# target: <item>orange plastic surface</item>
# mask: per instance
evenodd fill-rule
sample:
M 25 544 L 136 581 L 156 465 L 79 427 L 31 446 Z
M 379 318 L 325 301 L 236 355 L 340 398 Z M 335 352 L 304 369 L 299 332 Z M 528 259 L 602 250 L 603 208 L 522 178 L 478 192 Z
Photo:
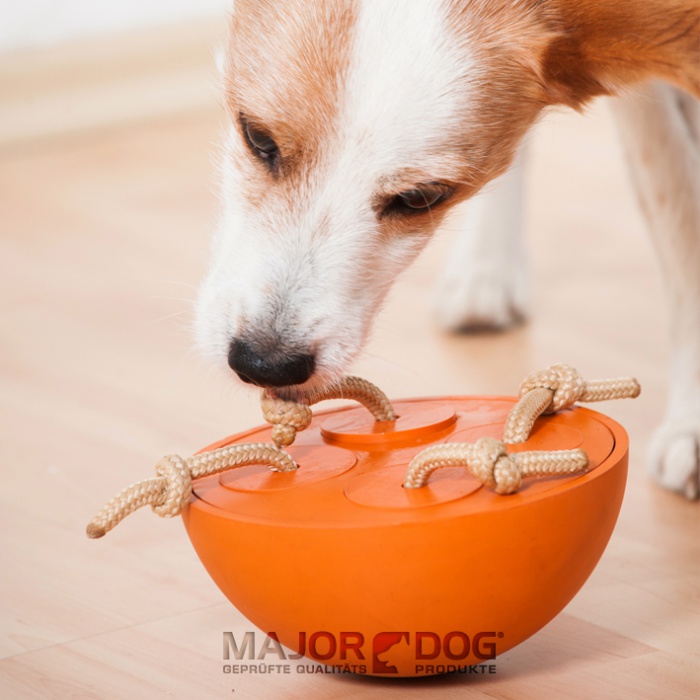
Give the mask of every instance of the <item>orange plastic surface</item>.
M 373 424 L 362 406 L 316 413 L 312 424 L 288 450 L 301 467 L 295 473 L 274 473 L 265 467 L 252 466 L 195 481 L 193 501 L 182 515 L 192 543 L 210 575 L 228 598 L 250 620 L 293 652 L 303 651 L 312 661 L 372 675 L 427 675 L 485 663 L 531 636 L 561 611 L 588 578 L 605 549 L 621 507 L 626 478 L 628 441 L 624 428 L 602 414 L 580 407 L 538 420 L 527 444 L 509 447 L 510 451 L 584 448 L 590 459 L 589 471 L 579 476 L 527 479 L 518 493 L 502 497 L 479 483 L 462 467 L 438 469 L 423 489 L 403 489 L 402 484 L 410 459 L 431 443 L 473 441 L 484 435 L 501 438 L 505 420 L 515 398 L 449 397 L 394 402 L 399 418 L 390 424 Z M 271 441 L 269 425 L 212 444 L 208 449 L 241 442 Z

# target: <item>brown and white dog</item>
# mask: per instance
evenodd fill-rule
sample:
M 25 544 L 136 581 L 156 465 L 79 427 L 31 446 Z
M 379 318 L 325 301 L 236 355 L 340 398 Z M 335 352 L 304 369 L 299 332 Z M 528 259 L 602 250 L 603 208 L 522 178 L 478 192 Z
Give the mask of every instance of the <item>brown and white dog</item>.
M 519 234 L 521 175 L 516 156 L 521 139 L 547 107 L 564 104 L 580 110 L 594 96 L 623 93 L 616 106 L 633 180 L 656 244 L 670 296 L 674 350 L 668 414 L 655 439 L 651 464 L 659 482 L 697 499 L 700 456 L 700 145 L 696 98 L 700 97 L 700 6 L 696 0 L 260 0 L 235 0 L 225 72 L 230 125 L 223 160 L 223 211 L 210 269 L 199 298 L 198 333 L 202 346 L 222 364 L 227 363 L 245 381 L 292 395 L 335 380 L 359 353 L 383 298 L 394 280 L 426 244 L 448 210 L 498 178 L 474 208 L 482 231 L 458 244 L 461 255 L 444 274 L 440 318 L 448 328 L 488 324 L 503 327 L 523 313 L 523 255 Z

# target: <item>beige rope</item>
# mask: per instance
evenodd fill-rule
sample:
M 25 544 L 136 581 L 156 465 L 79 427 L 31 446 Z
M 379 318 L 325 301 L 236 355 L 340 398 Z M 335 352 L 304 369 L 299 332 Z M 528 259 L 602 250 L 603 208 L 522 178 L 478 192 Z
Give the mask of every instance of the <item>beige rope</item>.
M 490 437 L 482 437 L 475 443 L 450 443 L 429 447 L 422 451 L 411 461 L 403 484 L 405 488 L 420 488 L 426 484 L 430 475 L 437 469 L 450 466 L 466 466 L 470 473 L 483 484 L 492 488 L 499 494 L 510 494 L 518 490 L 524 477 L 530 476 L 571 474 L 585 469 L 588 464 L 587 456 L 582 450 L 578 449 L 568 451 L 528 452 L 508 454 L 505 443 Z
M 189 502 L 192 491 L 191 480 L 233 468 L 254 464 L 266 464 L 274 471 L 290 471 L 297 468 L 290 455 L 280 448 L 293 443 L 297 431 L 307 428 L 312 418 L 310 405 L 326 399 L 343 398 L 358 400 L 380 421 L 395 421 L 396 415 L 388 398 L 372 383 L 357 377 L 346 377 L 324 390 L 315 392 L 306 397 L 305 404 L 274 398 L 264 391 L 262 398 L 263 415 L 273 426 L 273 438 L 275 445 L 260 443 L 233 445 L 184 459 L 176 455 L 164 457 L 156 467 L 157 477 L 141 481 L 126 488 L 109 502 L 87 526 L 87 535 L 92 538 L 102 537 L 130 513 L 145 505 L 151 505 L 155 512 L 164 517 L 172 517 L 182 512 Z
M 87 527 L 87 535 L 91 538 L 102 537 L 128 515 L 142 506 L 151 505 L 153 510 L 162 517 L 173 517 L 182 512 L 189 502 L 192 492 L 192 480 L 230 469 L 255 464 L 268 465 L 272 471 L 294 471 L 298 467 L 287 452 L 267 443 L 252 443 L 229 446 L 183 459 L 176 455 L 165 456 L 156 467 L 157 477 L 140 481 L 126 488 L 104 506 Z
M 397 417 L 390 401 L 380 389 L 370 382 L 359 377 L 347 376 L 326 388 L 307 395 L 301 403 L 272 396 L 266 389 L 262 394 L 261 401 L 263 416 L 272 426 L 272 439 L 278 447 L 291 445 L 295 440 L 297 431 L 306 429 L 310 425 L 312 417 L 310 406 L 324 400 L 335 399 L 345 399 L 356 400 L 367 408 L 378 421 L 392 421 Z
M 576 370 L 567 365 L 559 364 L 534 373 L 525 379 L 520 387 L 520 400 L 511 411 L 506 421 L 503 440 L 508 444 L 518 444 L 526 441 L 539 415 L 553 413 L 572 406 L 578 401 L 590 402 L 623 398 L 636 398 L 641 390 L 638 381 L 633 378 L 622 378 L 607 380 L 584 381 Z
M 485 436 L 474 444 L 456 443 L 437 445 L 423 450 L 410 463 L 404 484 L 405 488 L 418 488 L 424 486 L 433 470 L 447 466 L 466 466 L 475 477 L 501 494 L 514 493 L 525 476 L 568 474 L 587 468 L 587 456 L 580 450 L 507 454 L 506 445 L 526 441 L 536 419 L 543 413 L 553 412 L 572 405 L 578 400 L 591 401 L 637 396 L 641 390 L 635 378 L 584 382 L 575 370 L 565 365 L 554 365 L 527 378 L 520 387 L 521 398 L 507 418 L 503 442 Z M 389 400 L 376 386 L 358 377 L 345 377 L 332 386 L 308 395 L 303 403 L 284 400 L 263 392 L 262 407 L 265 419 L 273 425 L 272 435 L 275 445 L 260 443 L 232 445 L 184 459 L 176 455 L 165 456 L 156 467 L 157 476 L 129 486 L 112 499 L 87 526 L 87 535 L 92 538 L 102 537 L 130 513 L 145 505 L 150 505 L 159 516 L 172 517 L 182 512 L 189 502 L 192 492 L 192 480 L 229 469 L 254 464 L 266 464 L 274 471 L 291 471 L 297 468 L 290 455 L 280 448 L 293 443 L 297 431 L 307 428 L 312 419 L 310 405 L 328 399 L 355 399 L 368 408 L 377 421 L 392 421 L 397 417 Z
M 504 429 L 503 442 L 486 436 L 475 443 L 450 443 L 433 446 L 422 451 L 410 462 L 404 484 L 405 488 L 420 488 L 426 484 L 430 474 L 436 469 L 447 466 L 466 466 L 473 476 L 500 494 L 512 493 L 518 490 L 524 477 L 569 474 L 584 470 L 588 465 L 587 455 L 581 450 L 540 452 L 536 451 L 508 454 L 505 444 L 518 444 L 526 441 L 537 418 L 544 413 L 551 413 L 573 405 L 577 400 L 594 401 L 621 398 L 634 398 L 640 394 L 640 386 L 636 379 L 630 378 L 585 382 L 576 370 L 566 365 L 560 364 L 532 374 L 520 385 L 520 399 L 508 415 Z

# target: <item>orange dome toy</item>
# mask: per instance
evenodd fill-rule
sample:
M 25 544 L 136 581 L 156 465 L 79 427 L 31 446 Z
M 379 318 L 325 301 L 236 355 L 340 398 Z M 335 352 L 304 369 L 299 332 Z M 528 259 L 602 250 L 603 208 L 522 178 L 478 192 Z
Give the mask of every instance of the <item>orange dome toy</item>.
M 498 397 L 448 397 L 408 400 L 369 406 L 379 421 L 361 406 L 314 413 L 302 405 L 303 419 L 288 417 L 290 403 L 267 398 L 266 418 L 278 422 L 221 440 L 190 459 L 167 458 L 158 466 L 158 477 L 126 490 L 104 508 L 87 529 L 91 537 L 101 536 L 130 511 L 148 502 L 164 516 L 180 510 L 195 551 L 220 589 L 247 618 L 294 654 L 307 656 L 312 661 L 370 675 L 431 675 L 486 662 L 528 638 L 560 612 L 592 573 L 611 536 L 622 502 L 627 470 L 628 439 L 623 427 L 604 415 L 581 407 L 560 410 L 574 401 L 638 395 L 639 387 L 634 379 L 585 384 L 568 368 L 554 367 L 525 381 L 520 400 Z M 238 453 L 251 442 L 253 455 Z M 213 474 L 196 478 L 209 468 Z

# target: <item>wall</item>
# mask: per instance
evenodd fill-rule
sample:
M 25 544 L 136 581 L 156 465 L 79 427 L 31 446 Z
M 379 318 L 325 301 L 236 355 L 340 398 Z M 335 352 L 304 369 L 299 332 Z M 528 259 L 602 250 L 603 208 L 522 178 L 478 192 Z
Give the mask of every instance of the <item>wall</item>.
M 59 44 L 76 39 L 209 18 L 224 17 L 233 0 L 0 0 L 0 51 L 34 48 Z

